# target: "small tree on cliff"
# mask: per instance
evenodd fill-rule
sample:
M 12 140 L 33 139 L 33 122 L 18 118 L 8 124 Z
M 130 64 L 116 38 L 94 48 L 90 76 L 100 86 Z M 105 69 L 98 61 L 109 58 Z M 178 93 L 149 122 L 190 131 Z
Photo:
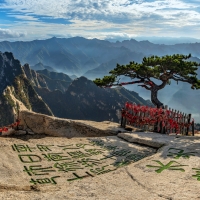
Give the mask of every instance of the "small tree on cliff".
M 181 55 L 177 54 L 171 56 L 167 55 L 162 57 L 155 56 L 147 57 L 149 58 L 144 57 L 141 64 L 136 63 L 133 61 L 126 65 L 121 65 L 117 64 L 116 68 L 115 68 L 108 73 L 112 74 L 109 76 L 105 76 L 101 79 L 98 78 L 93 81 L 97 86 L 104 87 L 121 86 L 131 84 L 142 84 L 138 85 L 146 89 L 151 91 L 151 100 L 153 104 L 159 108 L 164 105 L 159 101 L 157 97 L 158 91 L 164 88 L 168 84 L 170 84 L 170 80 L 179 81 L 186 82 L 190 84 L 192 89 L 200 89 L 200 79 L 199 81 L 196 76 L 198 74 L 195 72 L 200 64 L 196 62 L 187 61 L 191 56 L 191 54 L 187 55 Z M 130 82 L 120 82 L 120 76 L 126 76 L 137 80 Z M 154 80 L 159 80 L 160 84 L 156 84 Z

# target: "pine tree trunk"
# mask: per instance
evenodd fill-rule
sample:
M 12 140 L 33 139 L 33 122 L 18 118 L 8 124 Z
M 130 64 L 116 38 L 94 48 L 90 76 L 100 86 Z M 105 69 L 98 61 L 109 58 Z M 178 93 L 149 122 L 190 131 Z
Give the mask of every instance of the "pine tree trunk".
M 154 86 L 151 87 L 151 100 L 154 105 L 158 108 L 162 108 L 160 107 L 164 108 L 164 107 L 163 103 L 160 102 L 157 97 L 158 91 L 160 88 L 159 87 L 154 85 Z M 157 122 L 154 126 L 154 132 L 157 132 L 158 128 L 158 126 L 159 126 L 161 125 Z M 161 126 L 160 129 L 161 131 Z
M 151 100 L 154 105 L 158 108 L 163 107 L 163 103 L 160 102 L 157 97 L 158 91 L 160 88 L 157 86 L 155 85 L 151 87 Z

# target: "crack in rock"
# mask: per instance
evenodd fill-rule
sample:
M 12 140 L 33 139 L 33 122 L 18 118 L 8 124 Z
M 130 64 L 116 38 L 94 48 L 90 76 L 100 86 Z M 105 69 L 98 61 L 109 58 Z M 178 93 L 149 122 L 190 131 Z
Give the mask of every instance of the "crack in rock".
M 32 186 L 23 186 L 19 187 L 21 186 L 11 185 L 0 185 L 0 191 L 5 191 L 3 190 L 9 191 L 7 190 L 12 191 L 27 191 L 36 190 L 36 188 L 32 188 Z M 40 191 L 38 189 L 37 187 L 37 191 Z
M 172 197 L 168 197 L 164 195 L 156 193 L 157 192 L 152 192 L 152 190 L 151 189 L 146 187 L 146 186 L 142 184 L 136 179 L 134 177 L 127 169 L 126 167 L 125 170 L 129 177 L 140 186 L 147 191 L 151 193 L 153 193 L 159 196 L 160 197 L 164 198 L 168 200 L 173 200 L 173 198 Z

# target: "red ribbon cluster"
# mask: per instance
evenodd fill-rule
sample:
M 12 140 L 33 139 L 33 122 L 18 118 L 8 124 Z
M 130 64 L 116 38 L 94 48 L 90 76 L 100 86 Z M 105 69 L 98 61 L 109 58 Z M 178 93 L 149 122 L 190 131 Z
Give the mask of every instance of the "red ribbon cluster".
M 191 123 L 185 122 L 184 117 L 183 115 L 174 112 L 170 110 L 159 108 L 154 108 L 146 106 L 142 106 L 130 103 L 127 102 L 125 105 L 125 109 L 122 110 L 122 117 L 126 118 L 128 123 L 130 124 L 134 124 L 142 126 L 143 125 L 148 125 L 153 126 L 157 124 L 162 124 L 162 127 L 165 127 L 165 130 L 169 130 L 171 133 L 173 129 L 175 129 L 176 133 L 180 133 L 181 128 L 185 128 L 183 127 L 189 128 L 194 121 L 194 118 Z M 158 126 L 158 131 L 160 131 L 160 126 Z
M 4 126 L 5 127 L 0 127 L 0 132 L 4 131 L 5 132 L 9 131 L 8 130 L 8 128 L 15 128 L 19 125 L 20 121 L 20 120 L 17 119 L 16 122 L 10 125 Z

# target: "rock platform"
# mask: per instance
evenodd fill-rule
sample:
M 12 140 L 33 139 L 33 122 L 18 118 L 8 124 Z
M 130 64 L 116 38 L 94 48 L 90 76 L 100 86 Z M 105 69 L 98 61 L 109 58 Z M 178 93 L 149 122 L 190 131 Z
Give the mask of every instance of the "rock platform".
M 76 121 L 81 131 L 81 124 L 94 134 L 93 129 L 97 132 L 104 132 L 104 136 L 82 135 L 71 134 L 68 138 L 65 131 L 61 126 L 61 136 L 52 136 L 50 132 L 37 132 L 28 124 L 31 133 L 5 136 L 0 138 L 0 199 L 5 200 L 9 199 L 16 200 L 20 199 L 47 200 L 61 199 L 114 200 L 180 200 L 188 199 L 193 200 L 200 199 L 200 137 L 196 136 L 188 136 L 166 135 L 148 132 L 130 132 L 120 129 L 119 125 L 115 123 L 106 122 Z M 59 127 L 55 132 L 59 133 Z M 68 123 L 68 127 L 73 128 Z

